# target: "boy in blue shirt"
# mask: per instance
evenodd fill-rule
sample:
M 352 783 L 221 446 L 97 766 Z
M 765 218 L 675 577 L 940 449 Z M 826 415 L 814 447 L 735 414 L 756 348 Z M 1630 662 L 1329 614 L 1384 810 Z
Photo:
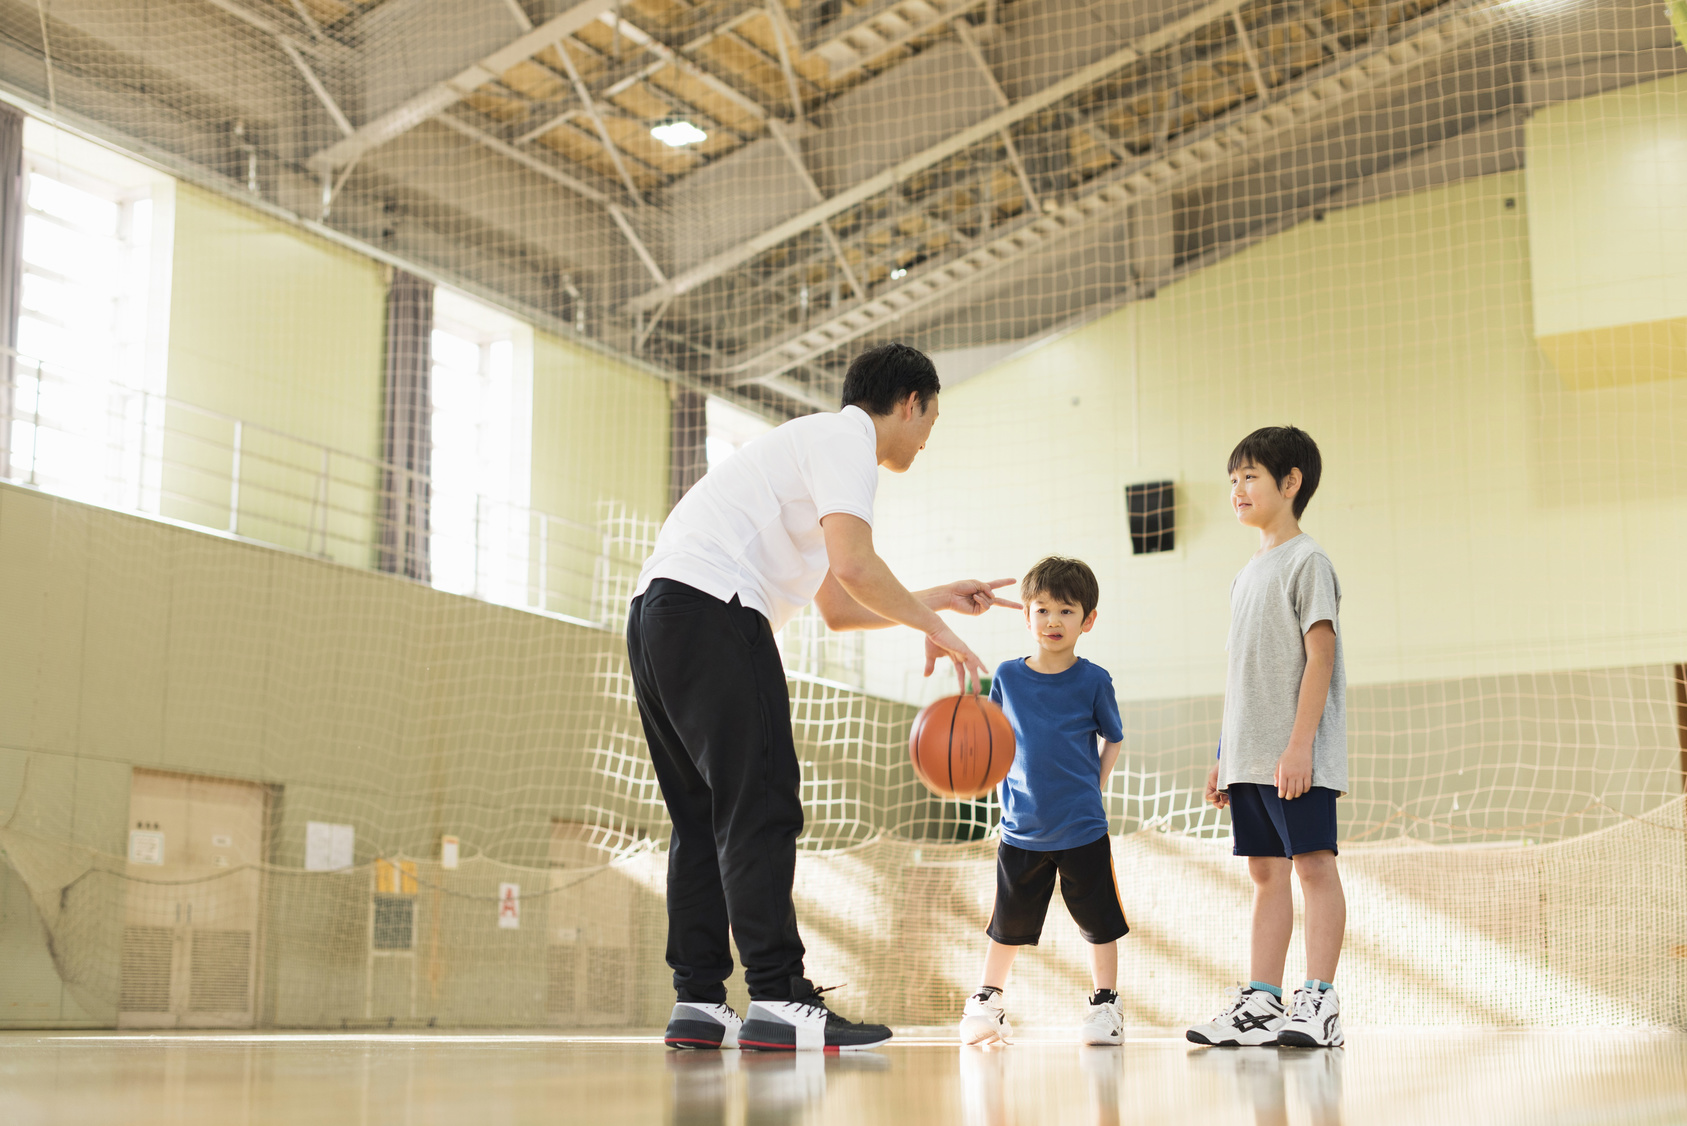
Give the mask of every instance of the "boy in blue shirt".
M 1038 943 L 1057 874 L 1066 906 L 1090 946 L 1094 989 L 1080 1036 L 1085 1044 L 1121 1044 L 1123 1023 L 1117 992 L 1117 940 L 1128 932 L 1114 874 L 1102 790 L 1120 752 L 1123 732 L 1111 678 L 1105 670 L 1075 655 L 1076 642 L 1095 624 L 1099 587 L 1092 570 L 1080 561 L 1052 556 L 1037 563 L 1019 584 L 1027 622 L 1037 646 L 1029 657 L 1002 663 L 996 670 L 989 697 L 1006 711 L 1018 744 L 1013 765 L 1000 787 L 1002 839 L 998 849 L 997 889 L 981 988 L 967 1002 L 959 1028 L 965 1044 L 1005 1043 L 1011 1032 L 1001 992 L 1019 947 Z

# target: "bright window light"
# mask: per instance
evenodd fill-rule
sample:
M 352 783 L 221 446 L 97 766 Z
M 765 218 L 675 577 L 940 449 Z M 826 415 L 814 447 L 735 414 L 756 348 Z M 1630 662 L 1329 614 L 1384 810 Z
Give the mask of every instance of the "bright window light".
M 677 148 L 700 143 L 707 139 L 707 133 L 688 120 L 679 119 L 665 121 L 651 128 L 651 135 L 666 145 Z
M 153 287 L 153 201 L 149 198 L 148 173 L 141 169 L 128 185 L 111 182 L 32 152 L 26 156 L 26 198 L 22 229 L 22 271 L 8 464 L 0 462 L 0 475 L 25 480 L 53 492 L 101 504 L 156 509 L 162 434 L 158 409 L 148 410 L 144 392 L 164 390 L 148 373 L 149 332 L 158 318 L 149 315 L 151 301 L 167 306 L 168 294 Z
M 708 467 L 712 469 L 733 455 L 744 445 L 772 429 L 771 424 L 765 419 L 717 397 L 711 396 L 706 401 L 706 455 Z
M 897 268 L 891 272 L 890 277 L 893 279 L 899 279 L 906 276 L 909 271 L 905 268 Z
M 508 604 L 522 604 L 527 589 L 532 417 L 532 349 L 530 329 L 499 311 L 443 288 L 434 290 L 435 319 L 431 342 L 432 449 L 429 547 L 432 581 L 436 588 Z

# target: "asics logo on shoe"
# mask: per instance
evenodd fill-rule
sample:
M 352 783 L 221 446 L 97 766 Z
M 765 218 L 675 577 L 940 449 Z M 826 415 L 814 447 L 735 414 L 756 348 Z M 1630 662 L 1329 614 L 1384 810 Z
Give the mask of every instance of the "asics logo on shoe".
M 1233 1019 L 1232 1024 L 1239 1031 L 1245 1032 L 1265 1029 L 1280 1018 L 1277 1014 L 1261 1014 L 1242 1012 Z
M 1324 1026 L 1324 1036 L 1327 1041 L 1332 1038 L 1335 1024 L 1338 1019 L 1338 1014 L 1332 1014 L 1325 1019 Z

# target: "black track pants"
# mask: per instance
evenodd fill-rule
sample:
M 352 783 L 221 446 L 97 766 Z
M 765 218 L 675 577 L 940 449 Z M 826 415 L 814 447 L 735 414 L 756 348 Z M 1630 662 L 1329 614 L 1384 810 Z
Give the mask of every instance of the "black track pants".
M 736 938 L 751 999 L 788 999 L 792 977 L 801 977 L 804 949 L 797 930 L 792 896 L 796 841 L 804 823 L 785 675 L 768 621 L 735 599 L 729 604 L 674 580 L 658 579 L 630 607 L 627 640 L 637 700 L 654 767 L 673 824 L 667 882 L 669 925 L 667 959 L 680 1000 L 724 1003 L 724 981 L 733 969 L 727 930 Z

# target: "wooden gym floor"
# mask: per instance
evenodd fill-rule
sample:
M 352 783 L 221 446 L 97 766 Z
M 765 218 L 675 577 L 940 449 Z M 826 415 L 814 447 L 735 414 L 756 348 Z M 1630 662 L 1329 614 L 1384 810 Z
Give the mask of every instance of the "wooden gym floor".
M 660 1123 L 684 1126 L 931 1123 L 1006 1124 L 1298 1124 L 1364 1126 L 1389 1123 L 1658 1124 L 1687 1122 L 1687 1035 L 1604 1031 L 1489 1032 L 1391 1028 L 1358 1031 L 1342 1051 L 1197 1049 L 1172 1031 L 1138 1033 L 1121 1049 L 1082 1048 L 1060 1040 L 1028 1038 L 1002 1050 L 963 1049 L 936 1035 L 903 1035 L 883 1050 L 839 1056 L 668 1052 L 655 1038 L 551 1035 L 171 1034 L 0 1033 L 0 1121 L 10 1126 L 117 1123 L 127 1126 L 255 1126 L 313 1123 L 408 1126 L 523 1123 Z

